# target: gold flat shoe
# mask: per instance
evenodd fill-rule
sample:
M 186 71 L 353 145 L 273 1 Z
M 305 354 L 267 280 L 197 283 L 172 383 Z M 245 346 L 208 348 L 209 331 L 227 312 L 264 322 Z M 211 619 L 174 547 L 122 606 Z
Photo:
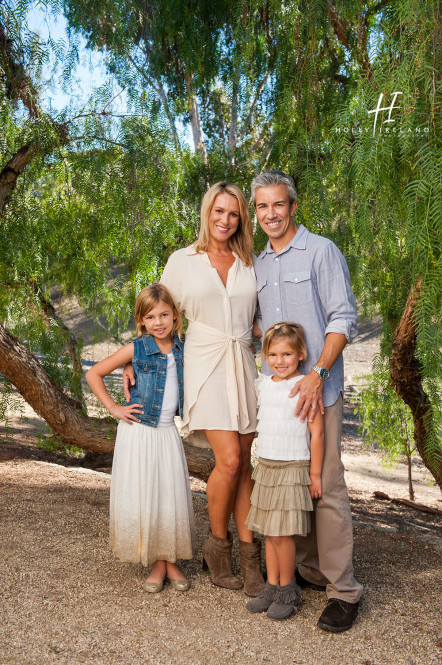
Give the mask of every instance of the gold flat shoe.
M 191 585 L 189 580 L 185 579 L 181 580 L 168 578 L 171 586 L 176 590 L 182 592 L 188 591 Z
M 143 585 L 143 587 L 147 592 L 152 593 L 159 593 L 163 589 L 164 581 L 160 582 L 150 582 L 146 580 Z

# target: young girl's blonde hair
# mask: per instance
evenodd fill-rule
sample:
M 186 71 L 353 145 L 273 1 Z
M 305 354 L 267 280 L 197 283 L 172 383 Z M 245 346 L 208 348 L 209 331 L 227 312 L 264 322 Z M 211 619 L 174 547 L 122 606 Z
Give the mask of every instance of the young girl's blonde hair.
M 144 335 L 148 334 L 142 321 L 143 317 L 147 315 L 151 309 L 161 301 L 172 308 L 174 317 L 174 321 L 172 333 L 176 333 L 181 341 L 182 333 L 182 318 L 177 306 L 171 293 L 166 287 L 159 283 L 153 283 L 140 291 L 137 297 L 135 305 L 135 312 L 136 332 L 138 336 Z
M 208 251 L 210 239 L 209 222 L 209 215 L 214 203 L 216 197 L 220 194 L 226 193 L 236 198 L 238 202 L 240 215 L 240 219 L 238 227 L 234 234 L 229 239 L 229 248 L 236 253 L 242 261 L 244 265 L 248 267 L 253 265 L 253 231 L 248 208 L 246 200 L 243 193 L 237 185 L 224 181 L 220 181 L 212 186 L 204 195 L 201 206 L 201 222 L 199 236 L 194 246 L 195 252 Z
M 298 354 L 303 361 L 305 361 L 307 357 L 307 349 L 305 341 L 305 335 L 303 327 L 299 324 L 283 321 L 274 324 L 270 327 L 269 327 L 264 336 L 261 355 L 265 359 L 267 359 L 270 345 L 274 342 L 286 338 L 289 343 Z

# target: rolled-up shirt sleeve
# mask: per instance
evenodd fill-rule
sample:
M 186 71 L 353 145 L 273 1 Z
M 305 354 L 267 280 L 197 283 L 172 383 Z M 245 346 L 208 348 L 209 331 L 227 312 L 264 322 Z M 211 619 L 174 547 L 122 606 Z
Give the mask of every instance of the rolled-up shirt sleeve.
M 351 287 L 349 270 L 345 259 L 337 246 L 330 242 L 317 258 L 317 263 L 315 270 L 317 278 L 318 290 L 326 320 L 325 334 L 332 333 L 344 334 L 349 343 L 358 335 L 357 325 L 358 321 L 355 298 Z

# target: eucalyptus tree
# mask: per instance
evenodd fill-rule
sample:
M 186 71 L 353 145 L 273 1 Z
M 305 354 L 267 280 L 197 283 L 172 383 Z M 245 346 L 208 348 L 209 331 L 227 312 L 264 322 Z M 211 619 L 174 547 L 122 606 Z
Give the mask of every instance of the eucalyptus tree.
M 105 2 L 66 0 L 63 5 L 71 31 L 78 31 L 85 36 L 90 47 L 103 50 L 106 54 L 109 69 L 127 91 L 134 104 L 140 108 L 149 91 L 155 93 L 168 119 L 171 133 L 178 149 L 183 145 L 178 123 L 190 124 L 195 152 L 199 157 L 201 165 L 198 171 L 198 159 L 189 164 L 206 182 L 235 174 L 238 184 L 248 179 L 252 159 L 261 160 L 262 150 L 269 136 L 269 121 L 273 104 L 270 84 L 276 56 L 275 43 L 267 37 L 262 25 L 266 9 L 238 3 L 234 0 L 178 2 L 174 0 L 135 1 L 125 2 L 110 0 Z M 200 195 L 201 184 L 197 177 L 196 186 Z

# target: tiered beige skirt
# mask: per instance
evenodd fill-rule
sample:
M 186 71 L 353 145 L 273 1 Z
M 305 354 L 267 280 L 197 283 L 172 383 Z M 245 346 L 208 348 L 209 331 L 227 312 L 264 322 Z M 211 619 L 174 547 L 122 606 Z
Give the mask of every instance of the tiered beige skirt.
M 310 516 L 313 506 L 308 487 L 311 483 L 309 473 L 310 461 L 287 461 L 271 460 L 259 458 L 252 476 L 255 482 L 254 488 L 251 496 L 251 507 L 245 523 L 249 528 L 264 535 L 271 536 L 307 535 L 311 527 Z

